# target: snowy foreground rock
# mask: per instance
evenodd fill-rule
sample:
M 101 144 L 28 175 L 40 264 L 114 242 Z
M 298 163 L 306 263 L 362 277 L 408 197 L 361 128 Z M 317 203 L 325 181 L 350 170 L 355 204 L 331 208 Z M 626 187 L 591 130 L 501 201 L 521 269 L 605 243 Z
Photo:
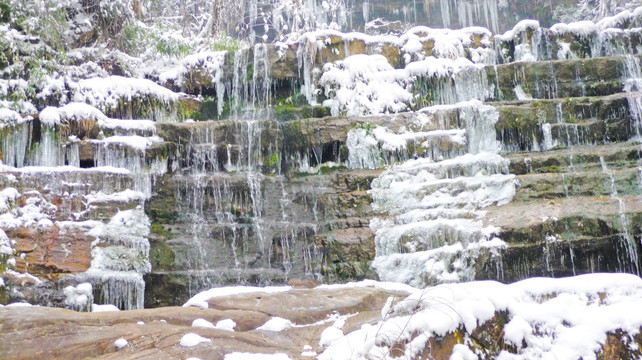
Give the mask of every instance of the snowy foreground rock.
M 79 313 L 67 310 L 42 307 L 0 307 L 0 351 L 5 359 L 67 358 L 103 357 L 113 359 L 149 358 L 254 359 L 301 359 L 318 355 L 317 359 L 535 359 L 627 359 L 640 358 L 642 315 L 642 281 L 639 277 L 623 274 L 593 274 L 561 279 L 534 278 L 508 285 L 487 281 L 440 285 L 419 290 L 403 285 L 370 281 L 345 285 L 324 285 L 313 289 L 279 288 L 249 289 L 242 287 L 208 291 L 198 295 L 183 307 L 100 313 Z M 230 319 L 237 324 L 234 330 L 192 326 L 195 319 L 212 323 Z M 275 318 L 287 319 L 292 325 L 278 331 L 266 330 L 264 325 Z

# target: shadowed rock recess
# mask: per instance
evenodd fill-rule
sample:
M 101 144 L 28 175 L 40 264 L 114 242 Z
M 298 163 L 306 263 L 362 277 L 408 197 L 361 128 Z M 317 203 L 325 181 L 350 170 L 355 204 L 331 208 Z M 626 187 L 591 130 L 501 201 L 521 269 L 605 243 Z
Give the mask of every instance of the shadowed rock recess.
M 548 356 L 609 359 L 640 358 L 642 322 L 590 330 L 602 334 L 585 349 L 535 350 L 537 342 L 572 336 L 525 317 L 528 312 L 489 296 L 490 305 L 449 325 L 428 327 L 416 323 L 433 305 L 421 290 L 455 294 L 451 303 L 466 309 L 456 283 L 477 296 L 478 282 L 521 302 L 543 306 L 573 293 L 585 307 L 619 304 L 619 296 L 642 295 L 638 281 L 642 267 L 642 12 L 637 1 L 400 0 L 337 0 L 300 2 L 244 0 L 238 3 L 185 1 L 181 10 L 172 1 L 70 1 L 55 6 L 44 0 L 42 9 L 16 0 L 0 1 L 0 304 L 29 303 L 41 307 L 0 306 L 0 358 L 173 358 L 242 359 L 230 353 L 278 354 L 273 359 L 408 358 L 523 358 Z M 619 288 L 580 286 L 543 287 L 534 277 L 559 278 L 595 273 L 629 273 L 612 278 Z M 349 355 L 344 352 L 359 336 L 376 338 Z M 186 345 L 199 337 L 183 337 L 188 330 L 209 339 L 208 347 Z M 203 290 L 242 286 L 201 300 Z M 78 313 L 104 310 L 106 305 L 136 312 Z M 208 320 L 212 326 L 189 328 L 197 317 Z M 236 333 L 216 324 L 218 320 L 234 321 Z M 573 320 L 563 319 L 558 325 L 575 329 Z M 235 27 L 220 21 L 224 12 Z

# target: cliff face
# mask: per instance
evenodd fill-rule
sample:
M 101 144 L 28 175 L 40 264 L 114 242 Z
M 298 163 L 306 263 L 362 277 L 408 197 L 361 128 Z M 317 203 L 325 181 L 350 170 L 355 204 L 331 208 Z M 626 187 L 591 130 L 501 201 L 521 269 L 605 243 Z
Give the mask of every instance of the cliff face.
M 601 21 L 554 25 L 529 19 L 504 30 L 511 16 L 545 18 L 569 3 L 448 1 L 413 3 L 417 10 L 395 11 L 392 2 L 353 3 L 367 19 L 405 15 L 401 27 L 364 28 L 367 33 L 346 33 L 326 29 L 290 36 L 282 42 L 152 59 L 77 45 L 62 57 L 46 38 L 30 35 L 9 21 L 3 36 L 0 122 L 1 157 L 0 248 L 3 276 L 0 299 L 86 309 L 87 302 L 110 303 L 126 309 L 180 304 L 202 289 L 231 284 L 268 285 L 306 277 L 332 282 L 379 278 L 422 286 L 438 283 L 490 279 L 509 282 L 536 276 L 556 277 L 595 272 L 639 272 L 641 174 L 639 170 L 640 102 L 640 11 L 624 12 Z M 487 26 L 453 30 L 406 26 L 416 15 L 416 23 Z M 84 282 L 92 283 L 91 296 L 82 301 Z

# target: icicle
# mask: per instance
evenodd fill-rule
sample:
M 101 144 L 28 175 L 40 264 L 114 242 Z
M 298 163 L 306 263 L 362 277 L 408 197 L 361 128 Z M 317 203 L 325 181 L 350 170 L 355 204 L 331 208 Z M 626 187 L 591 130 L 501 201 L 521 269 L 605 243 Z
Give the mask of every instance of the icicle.
M 60 143 L 54 129 L 44 125 L 41 125 L 41 136 L 40 141 L 37 145 L 36 151 L 29 157 L 28 164 L 34 166 L 55 167 L 64 165 L 64 148 L 62 143 Z
M 12 126 L 2 137 L 2 151 L 4 158 L 4 163 L 9 166 L 22 167 L 27 165 L 26 162 L 27 151 L 31 146 L 31 136 L 33 125 L 31 121 Z
M 310 105 L 317 105 L 313 72 L 317 50 L 317 45 L 314 38 L 306 38 L 302 41 L 301 41 L 297 50 L 297 55 L 299 72 L 303 81 L 301 85 L 301 92 L 306 98 Z

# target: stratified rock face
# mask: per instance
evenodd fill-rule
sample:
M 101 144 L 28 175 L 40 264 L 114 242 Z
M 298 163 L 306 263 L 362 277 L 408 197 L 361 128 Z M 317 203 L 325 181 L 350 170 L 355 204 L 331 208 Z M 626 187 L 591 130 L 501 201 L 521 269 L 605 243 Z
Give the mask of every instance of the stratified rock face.
M 640 273 L 640 152 L 638 144 L 642 127 L 640 44 L 642 9 L 605 17 L 612 10 L 605 6 L 593 15 L 603 20 L 552 25 L 534 20 L 506 20 L 535 13 L 545 18 L 573 2 L 444 0 L 410 4 L 330 1 L 312 17 L 306 17 L 295 30 L 315 30 L 291 34 L 272 44 L 273 28 L 261 44 L 218 52 L 200 48 L 193 54 L 160 59 L 103 58 L 87 48 L 50 65 L 53 78 L 25 91 L 25 71 L 4 75 L 0 82 L 0 186 L 0 220 L 1 302 L 20 301 L 84 309 L 79 299 L 91 282 L 94 301 L 129 309 L 181 304 L 198 291 L 215 286 L 284 284 L 293 279 L 334 282 L 375 278 L 421 286 L 486 278 L 508 282 L 535 276 L 565 276 L 599 271 Z M 29 37 L 7 24 L 1 39 L 14 44 L 1 59 L 16 68 L 26 59 L 43 57 L 44 40 Z M 340 15 L 347 4 L 363 10 L 364 23 L 387 12 L 404 17 L 400 24 L 377 20 L 362 33 L 337 31 L 361 26 Z M 408 27 L 422 12 L 431 26 Z M 454 29 L 438 29 L 437 23 Z

